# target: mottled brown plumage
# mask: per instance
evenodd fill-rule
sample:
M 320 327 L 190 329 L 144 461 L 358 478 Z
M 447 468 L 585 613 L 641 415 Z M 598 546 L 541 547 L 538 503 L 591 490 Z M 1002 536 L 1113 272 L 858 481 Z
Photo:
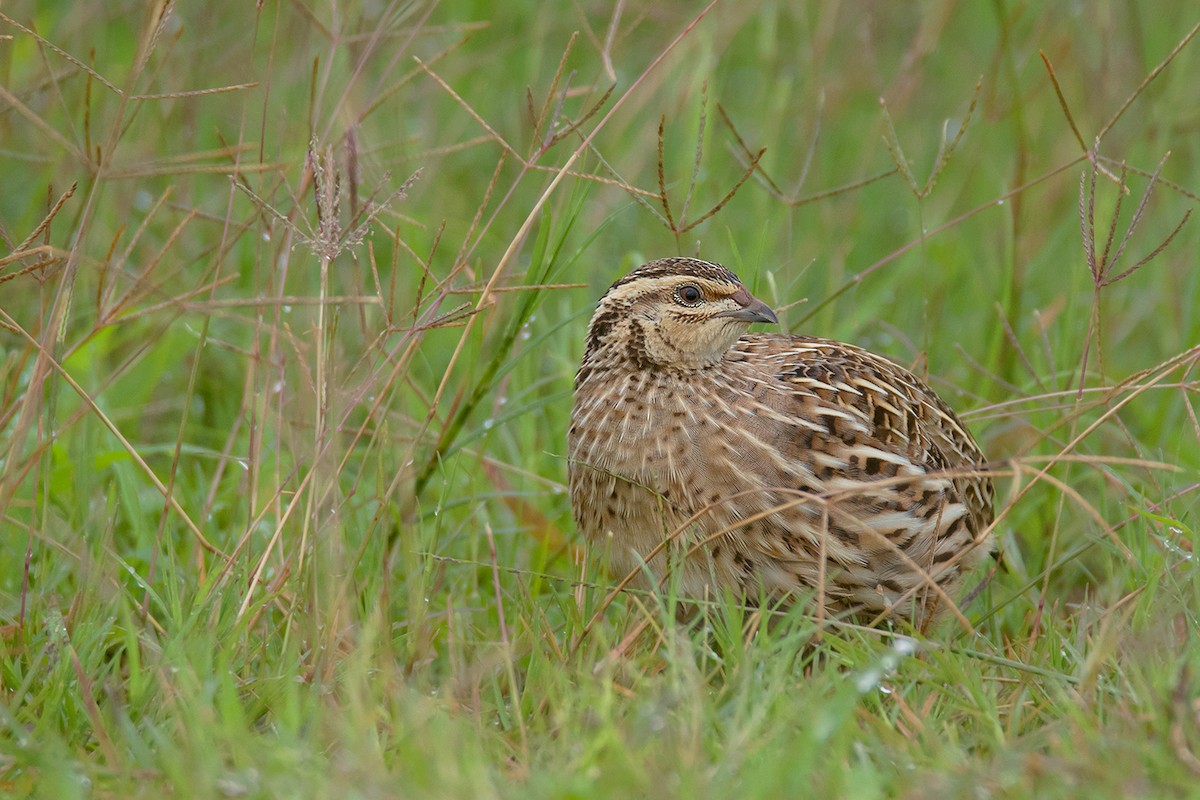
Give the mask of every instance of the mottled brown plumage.
M 689 598 L 711 597 L 728 588 L 750 600 L 815 594 L 829 612 L 870 619 L 895 615 L 921 626 L 955 597 L 962 577 L 992 551 L 993 489 L 983 455 L 964 425 L 923 381 L 892 362 L 851 345 L 807 336 L 745 333 L 752 322 L 777 322 L 773 311 L 747 291 L 732 271 L 688 257 L 653 261 L 616 282 L 602 298 L 589 327 L 584 357 L 576 378 L 569 441 L 570 492 L 578 528 L 593 547 L 606 549 L 614 573 L 648 572 L 661 584 L 671 564 L 677 565 L 680 591 Z

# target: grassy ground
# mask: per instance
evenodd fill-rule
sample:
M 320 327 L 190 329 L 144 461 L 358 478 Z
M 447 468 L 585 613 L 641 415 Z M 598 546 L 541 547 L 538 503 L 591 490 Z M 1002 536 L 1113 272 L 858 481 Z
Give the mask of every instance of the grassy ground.
M 1200 194 L 1200 56 L 1188 4 L 919 4 L 661 3 L 347 3 L 181 4 L 166 16 L 158 3 L 11 3 L 0 8 L 0 779 L 0 794 L 54 797 L 1051 797 L 1192 796 L 1200 782 L 1200 572 L 1192 555 L 1198 538 L 1200 276 L 1194 220 L 1159 252 Z M 644 259 L 693 252 L 734 267 L 792 329 L 850 340 L 927 371 L 999 464 L 1005 570 L 954 620 L 913 638 L 843 626 L 821 630 L 798 610 L 771 625 L 727 602 L 705 608 L 704 625 L 680 627 L 669 597 L 605 596 L 612 579 L 580 557 L 563 483 L 565 421 L 586 318 L 603 287 Z

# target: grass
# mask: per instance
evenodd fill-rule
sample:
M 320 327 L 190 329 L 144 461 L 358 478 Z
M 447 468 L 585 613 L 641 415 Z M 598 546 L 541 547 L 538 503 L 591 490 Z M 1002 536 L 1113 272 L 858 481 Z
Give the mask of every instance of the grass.
M 909 5 L 667 4 L 349 3 L 339 4 L 93 5 L 7 4 L 0 28 L 0 795 L 60 797 L 780 797 L 1193 797 L 1200 774 L 1200 578 L 1195 559 L 1200 461 L 1197 230 L 1186 218 L 1200 193 L 1196 28 L 1184 4 Z M 724 598 L 706 606 L 700 625 L 677 624 L 671 595 L 607 594 L 614 580 L 581 552 L 564 489 L 564 441 L 573 372 L 594 298 L 629 267 L 668 253 L 697 253 L 735 268 L 792 329 L 853 341 L 927 372 L 999 465 L 1004 567 L 958 620 L 916 637 L 848 626 L 820 627 L 800 609 L 769 621 Z

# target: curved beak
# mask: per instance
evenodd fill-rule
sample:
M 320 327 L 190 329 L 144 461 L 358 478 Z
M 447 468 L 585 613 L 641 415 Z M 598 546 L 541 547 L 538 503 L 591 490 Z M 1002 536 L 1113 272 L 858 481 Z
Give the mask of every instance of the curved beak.
M 749 323 L 759 322 L 777 324 L 778 318 L 772 309 L 763 302 L 749 293 L 746 289 L 742 288 L 731 297 L 743 307 L 729 311 L 721 312 L 716 316 Z

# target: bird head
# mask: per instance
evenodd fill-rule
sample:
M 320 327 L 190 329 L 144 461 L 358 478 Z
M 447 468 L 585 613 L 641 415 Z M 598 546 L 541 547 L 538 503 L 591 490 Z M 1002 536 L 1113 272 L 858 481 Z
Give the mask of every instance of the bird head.
M 768 306 L 749 292 L 734 273 L 719 265 L 691 258 L 668 258 L 653 261 L 638 268 L 616 282 L 602 298 L 589 326 L 586 356 L 625 357 L 639 365 L 672 371 L 693 372 L 716 364 L 753 322 L 778 323 L 776 315 Z

